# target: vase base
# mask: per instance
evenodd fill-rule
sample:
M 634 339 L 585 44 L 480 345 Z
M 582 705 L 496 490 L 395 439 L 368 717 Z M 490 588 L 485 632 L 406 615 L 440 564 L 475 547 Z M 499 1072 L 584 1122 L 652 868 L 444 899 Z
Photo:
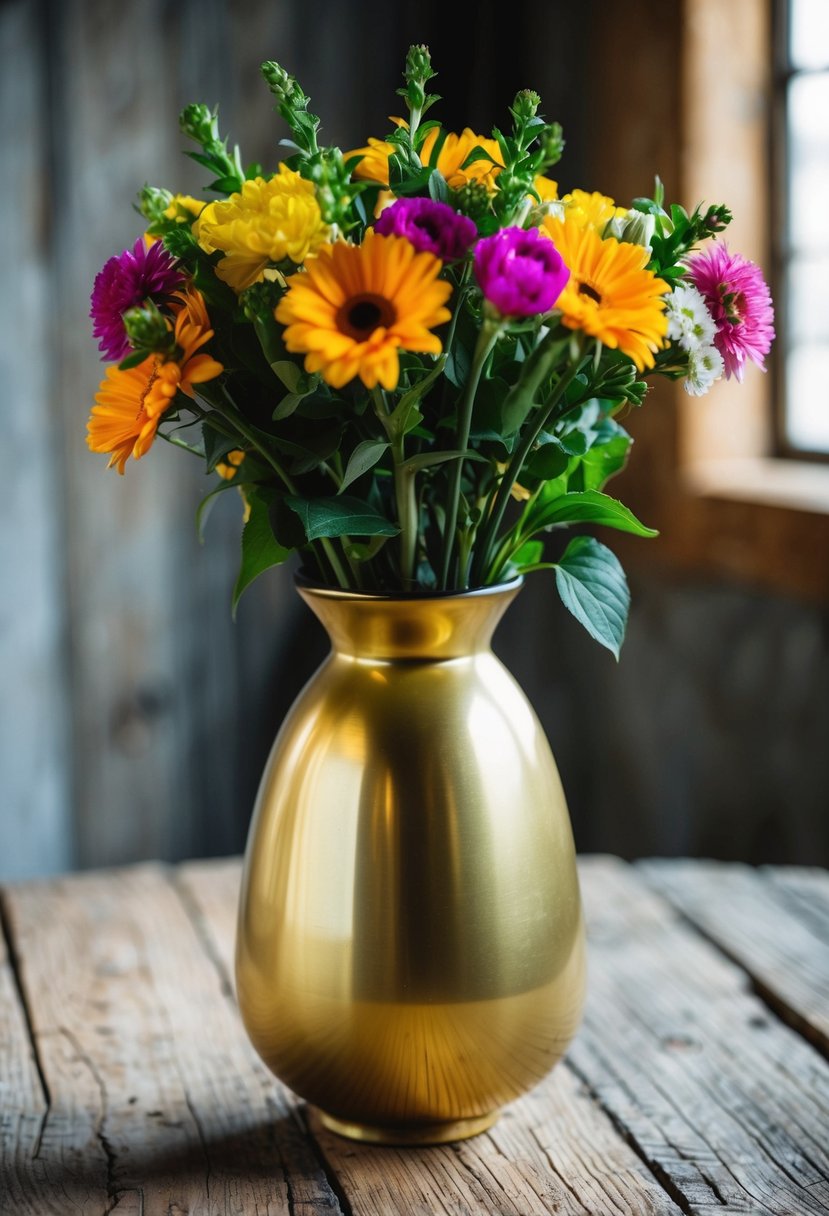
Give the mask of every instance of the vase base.
M 375 1125 L 341 1119 L 319 1110 L 320 1119 L 325 1127 L 339 1136 L 369 1144 L 396 1146 L 432 1145 L 467 1139 L 488 1130 L 498 1119 L 499 1111 L 493 1111 L 481 1116 L 451 1120 L 423 1123 Z

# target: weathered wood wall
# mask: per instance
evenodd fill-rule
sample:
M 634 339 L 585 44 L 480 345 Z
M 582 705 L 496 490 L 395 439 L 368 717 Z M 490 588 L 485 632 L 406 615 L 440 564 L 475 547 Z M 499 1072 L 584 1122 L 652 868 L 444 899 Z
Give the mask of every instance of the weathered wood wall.
M 0 742 L 0 877 L 156 857 L 175 858 L 232 851 L 241 847 L 259 772 L 280 717 L 324 647 L 315 626 L 304 626 L 287 571 L 269 576 L 251 590 L 234 627 L 228 614 L 241 519 L 235 496 L 228 494 L 212 515 L 204 548 L 195 539 L 194 508 L 208 484 L 195 460 L 159 444 L 121 480 L 84 446 L 85 422 L 101 372 L 87 314 L 92 278 L 108 256 L 132 243 L 142 228 L 130 205 L 144 182 L 200 191 L 201 171 L 182 156 L 177 113 L 191 99 L 220 105 L 222 127 L 242 143 L 245 159 L 273 163 L 283 131 L 257 70 L 262 59 L 278 58 L 303 80 L 332 142 L 355 143 L 384 126 L 409 41 L 432 45 L 446 124 L 485 127 L 498 117 L 518 87 L 536 86 L 570 139 L 561 179 L 599 185 L 611 114 L 639 127 L 624 147 L 642 162 L 641 187 L 649 185 L 655 158 L 670 187 L 681 4 L 637 1 L 615 15 L 598 0 L 548 6 L 541 18 L 537 3 L 463 5 L 460 32 L 450 31 L 437 0 L 391 4 L 371 0 L 175 0 L 6 0 L 0 7 L 0 89 L 3 262 L 0 319 L 4 444 L 0 522 L 0 657 L 4 679 Z M 501 638 L 501 651 L 528 686 L 561 758 L 580 844 L 632 853 L 672 847 L 692 852 L 715 839 L 698 828 L 720 814 L 717 776 L 735 749 L 773 805 L 758 810 L 736 782 L 738 806 L 730 855 L 741 855 L 740 841 L 760 841 L 757 815 L 786 820 L 787 774 L 795 781 L 804 824 L 781 857 L 828 848 L 819 808 L 829 802 L 829 775 L 801 722 L 825 723 L 829 708 L 826 686 L 802 695 L 802 662 L 762 642 L 790 626 L 808 631 L 812 672 L 826 659 L 825 621 L 818 610 L 747 600 L 696 599 L 645 585 L 652 616 L 635 616 L 624 670 L 684 671 L 690 737 L 702 742 L 692 765 L 679 737 L 676 765 L 667 766 L 653 722 L 653 689 L 585 645 L 549 588 L 527 588 Z M 712 632 L 723 614 L 754 613 L 754 677 L 717 707 L 706 681 L 721 646 Z M 620 54 L 637 60 L 625 98 L 608 97 L 608 61 Z M 608 770 L 607 745 L 616 738 L 615 712 L 643 724 Z M 785 718 L 751 699 L 782 687 L 802 717 Z M 775 785 L 765 783 L 758 740 L 778 739 Z M 646 644 L 655 610 L 661 623 L 657 651 Z M 665 827 L 664 807 L 682 818 L 682 829 Z M 676 666 L 692 633 L 695 660 Z M 686 623 L 699 604 L 698 627 Z

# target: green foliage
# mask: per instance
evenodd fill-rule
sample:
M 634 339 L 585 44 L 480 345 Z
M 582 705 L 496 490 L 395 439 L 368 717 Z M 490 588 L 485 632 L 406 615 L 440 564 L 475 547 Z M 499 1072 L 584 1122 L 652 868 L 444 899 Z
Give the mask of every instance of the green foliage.
M 557 588 L 562 602 L 593 638 L 612 652 L 618 661 L 626 627 L 630 602 L 629 591 L 623 570 L 618 560 L 610 550 L 592 537 L 578 536 L 571 541 L 555 568 Z
M 241 595 L 259 575 L 276 565 L 281 565 L 291 556 L 291 550 L 280 545 L 274 535 L 270 520 L 268 498 L 260 492 L 253 490 L 248 492 L 247 498 L 250 508 L 250 514 L 242 534 L 242 552 L 240 568 L 233 592 L 232 604 L 234 617 Z

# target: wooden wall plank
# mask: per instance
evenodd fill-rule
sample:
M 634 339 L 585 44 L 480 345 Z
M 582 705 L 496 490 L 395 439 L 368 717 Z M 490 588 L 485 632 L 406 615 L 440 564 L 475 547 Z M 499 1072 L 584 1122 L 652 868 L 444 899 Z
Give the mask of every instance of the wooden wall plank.
M 805 1032 L 823 1050 L 829 1053 L 829 939 L 814 921 L 815 911 L 807 917 L 787 893 L 784 879 L 778 884 L 765 873 L 746 866 L 710 862 L 650 860 L 637 866 L 653 887 L 748 972 L 765 998 L 793 1025 Z M 829 908 L 829 875 L 814 876 L 809 884 L 812 909 Z M 795 887 L 798 878 L 791 876 L 788 883 Z
M 43 1071 L 53 1099 L 40 1152 L 50 1158 L 60 1139 L 76 1144 L 80 1128 L 90 1128 L 96 1145 L 106 1153 L 106 1177 L 111 1202 L 143 1204 L 143 1213 L 256 1211 L 269 1214 L 284 1213 L 295 1199 L 303 1216 L 338 1213 L 339 1206 L 295 1119 L 292 1098 L 258 1064 L 217 974 L 182 904 L 162 870 L 149 866 L 109 874 L 99 872 L 45 884 L 32 883 L 7 892 L 8 916 Z M 76 1175 L 91 1178 L 90 1150 L 86 1150 Z
M 672 1191 L 683 1195 L 688 1211 L 746 1212 L 782 1216 L 824 1213 L 829 1205 L 829 1066 L 805 1040 L 781 1023 L 749 990 L 747 976 L 682 921 L 676 910 L 645 886 L 644 877 L 616 860 L 584 859 L 580 870 L 588 915 L 591 966 L 587 1015 L 567 1059 L 612 1117 L 624 1126 L 643 1157 Z
M 0 224 L 4 233 L 3 289 L 0 293 L 0 372 L 5 460 L 2 475 L 3 506 L 0 512 L 0 568 L 4 590 L 0 602 L 0 659 L 8 701 L 0 721 L 0 769 L 3 773 L 3 804 L 0 810 L 0 878 L 61 870 L 71 864 L 68 729 L 65 671 L 62 657 L 64 569 L 60 541 L 62 487 L 59 436 L 53 397 L 55 370 L 53 359 L 56 319 L 50 292 L 49 243 L 54 221 L 45 124 L 46 68 L 38 35 L 37 6 L 22 0 L 0 5 L 0 107 L 4 128 L 15 135 L 3 144 L 4 189 L 0 193 Z

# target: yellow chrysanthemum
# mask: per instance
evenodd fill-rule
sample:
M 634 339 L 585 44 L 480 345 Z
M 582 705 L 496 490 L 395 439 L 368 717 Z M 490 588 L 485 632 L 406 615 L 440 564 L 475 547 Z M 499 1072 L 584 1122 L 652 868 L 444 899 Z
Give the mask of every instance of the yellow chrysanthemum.
M 403 237 L 377 235 L 370 229 L 360 247 L 340 242 L 324 246 L 306 265 L 306 272 L 290 276 L 287 291 L 275 310 L 276 320 L 286 326 L 283 337 L 289 352 L 306 353 L 305 368 L 309 373 L 319 373 L 329 385 L 338 389 L 358 375 L 369 389 L 378 384 L 389 390 L 396 387 L 399 376 L 398 349 L 440 354 L 442 342 L 429 330 L 449 320 L 450 312 L 443 306 L 451 293 L 451 284 L 438 278 L 443 263 L 428 252 L 419 252 Z
M 654 365 L 654 353 L 660 349 L 667 331 L 664 297 L 670 286 L 648 269 L 649 251 L 642 246 L 620 242 L 613 238 L 602 239 L 592 227 L 584 227 L 568 214 L 563 221 L 550 216 L 544 218 L 540 230 L 551 238 L 571 273 L 567 284 L 556 302 L 556 309 L 561 311 L 564 324 L 598 338 L 606 346 L 619 349 L 631 358 L 640 372 Z
M 558 184 L 554 179 L 539 175 L 534 178 L 534 186 L 542 203 L 554 201 L 558 200 Z
M 581 227 L 590 227 L 601 234 L 612 219 L 626 216 L 627 212 L 625 208 L 616 206 L 614 200 L 597 192 L 588 192 L 576 189 L 563 196 L 562 201 L 567 219 L 576 223 Z
M 195 353 L 213 336 L 202 295 L 194 289 L 178 294 L 180 307 L 175 320 L 174 332 L 178 353 L 176 358 L 164 362 L 159 355 L 151 355 L 137 366 L 123 371 L 116 367 L 109 368 L 97 394 L 88 424 L 87 444 L 91 451 L 110 454 L 109 467 L 117 466 L 118 472 L 123 475 L 128 457 L 140 459 L 152 446 L 162 414 L 170 407 L 178 389 L 193 397 L 193 385 L 216 378 L 223 370 L 222 365 L 208 355 Z
M 174 219 L 178 223 L 193 222 L 199 215 L 206 205 L 205 200 L 200 200 L 188 195 L 176 194 L 169 205 L 163 213 L 165 219 Z M 161 239 L 157 234 L 144 233 L 145 244 L 149 247 Z
M 210 254 L 220 249 L 225 255 L 216 267 L 217 275 L 238 292 L 263 279 L 266 268 L 287 258 L 299 264 L 327 239 L 328 230 L 322 219 L 313 184 L 282 164 L 277 174 L 268 181 L 260 177 L 243 183 L 242 191 L 231 195 L 228 199 L 208 204 L 200 214 L 194 229 L 201 247 Z

